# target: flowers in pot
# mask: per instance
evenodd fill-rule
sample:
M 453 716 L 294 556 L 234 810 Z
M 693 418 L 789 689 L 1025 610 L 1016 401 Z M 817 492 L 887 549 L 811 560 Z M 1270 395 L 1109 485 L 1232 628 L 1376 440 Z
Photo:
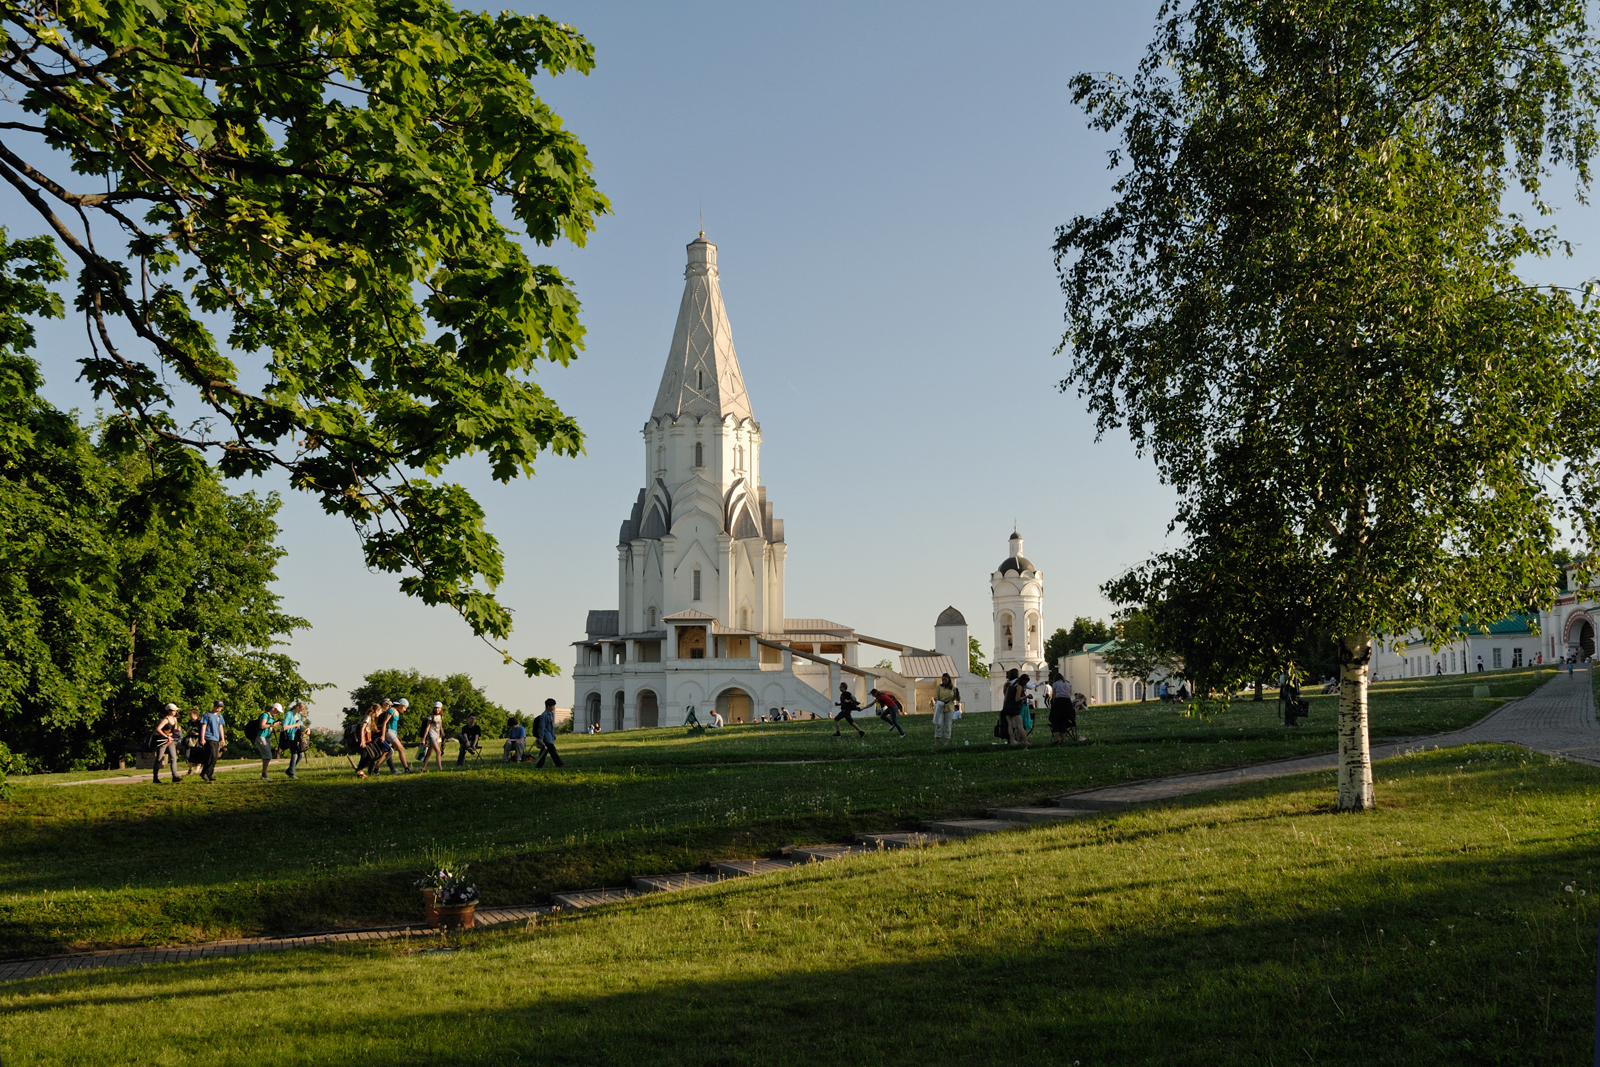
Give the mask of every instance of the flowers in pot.
M 438 925 L 448 928 L 471 928 L 474 924 L 475 908 L 480 896 L 476 885 L 465 881 L 463 867 L 462 872 L 440 883 L 436 892 L 434 906 L 438 919 Z
M 467 865 L 459 862 L 452 851 L 431 846 L 426 852 L 427 872 L 413 883 L 422 895 L 426 920 L 430 926 L 437 927 L 440 923 L 437 907 L 440 899 L 448 887 L 462 884 Z M 476 891 L 474 887 L 472 900 L 476 901 Z

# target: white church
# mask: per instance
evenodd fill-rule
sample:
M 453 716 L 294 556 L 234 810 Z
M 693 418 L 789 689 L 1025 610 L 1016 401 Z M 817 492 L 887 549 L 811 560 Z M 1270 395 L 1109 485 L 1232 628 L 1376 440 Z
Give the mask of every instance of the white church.
M 718 281 L 717 246 L 701 235 L 688 245 L 685 284 L 671 347 L 653 408 L 644 427 L 644 480 L 618 538 L 617 608 L 590 611 L 573 673 L 575 728 L 613 730 L 682 725 L 692 707 L 703 724 L 715 708 L 729 724 L 777 714 L 779 710 L 829 715 L 842 682 L 861 699 L 869 688 L 896 693 L 908 711 L 928 712 L 938 677 L 949 672 L 969 711 L 998 707 L 998 681 L 1011 666 L 1032 673 L 1043 669 L 1042 575 L 1022 553 L 1022 540 L 1014 531 L 1008 557 L 991 576 L 995 641 L 989 680 L 970 673 L 967 620 L 952 606 L 937 618 L 932 649 L 869 636 L 834 621 L 785 617 L 786 534 L 760 479 L 761 432 L 742 378 Z M 864 667 L 859 661 L 862 645 L 898 653 L 898 668 Z

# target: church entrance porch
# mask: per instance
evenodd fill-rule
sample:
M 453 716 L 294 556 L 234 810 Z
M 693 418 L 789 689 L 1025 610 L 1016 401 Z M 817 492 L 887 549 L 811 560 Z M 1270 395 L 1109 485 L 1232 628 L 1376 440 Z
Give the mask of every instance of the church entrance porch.
M 652 690 L 642 690 L 638 695 L 638 727 L 643 728 L 653 728 L 659 726 L 659 708 L 657 695 Z
M 722 715 L 725 722 L 731 724 L 738 722 L 748 723 L 752 721 L 753 703 L 751 696 L 742 689 L 732 688 L 723 691 L 716 697 L 716 710 Z

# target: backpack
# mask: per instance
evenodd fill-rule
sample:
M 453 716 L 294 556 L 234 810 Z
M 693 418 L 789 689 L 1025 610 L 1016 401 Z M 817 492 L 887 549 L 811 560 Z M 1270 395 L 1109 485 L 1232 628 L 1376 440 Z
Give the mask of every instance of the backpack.
M 360 732 L 360 722 L 346 723 L 344 730 L 344 742 L 347 752 L 353 753 L 361 751 Z
M 244 728 L 244 732 L 247 739 L 254 741 L 258 739 L 261 735 L 261 725 L 260 718 L 256 717 L 249 721 Z
M 901 705 L 897 698 L 893 695 L 888 693 L 881 693 L 881 697 L 885 705 L 886 712 L 894 712 L 898 713 L 901 709 Z

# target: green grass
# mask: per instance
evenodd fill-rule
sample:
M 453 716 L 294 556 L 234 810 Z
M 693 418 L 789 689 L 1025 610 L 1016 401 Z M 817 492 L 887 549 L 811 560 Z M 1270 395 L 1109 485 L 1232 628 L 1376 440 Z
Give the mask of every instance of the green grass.
M 673 729 L 562 738 L 568 768 L 558 772 L 484 761 L 466 771 L 356 782 L 342 759 L 314 760 L 301 782 L 260 783 L 248 769 L 220 775 L 215 784 L 54 786 L 51 778 L 20 779 L 13 801 L 0 804 L 0 952 L 9 957 L 389 923 L 413 919 L 417 904 L 411 885 L 428 844 L 450 845 L 472 862 L 487 904 L 535 903 L 558 891 L 620 883 L 629 876 L 693 868 L 711 859 L 762 854 L 786 844 L 845 840 L 858 830 L 916 826 L 923 819 L 981 813 L 986 807 L 1100 785 L 1333 749 L 1333 698 L 1318 698 L 1310 723 L 1289 731 L 1277 723 L 1274 703 L 1242 701 L 1212 720 L 1190 720 L 1154 702 L 1093 709 L 1079 720 L 1088 744 L 1017 752 L 989 744 L 992 715 L 969 715 L 956 729 L 969 746 L 933 753 L 928 717 L 911 718 L 904 742 L 870 719 L 868 741 L 832 740 L 830 724 L 819 722 L 744 726 L 690 736 Z M 1414 735 L 1465 725 L 1499 702 L 1470 699 L 1470 681 L 1427 679 L 1373 688 L 1373 736 Z M 1549 670 L 1494 675 L 1497 697 L 1528 692 Z
M 1381 762 L 1376 770 L 1383 808 L 1357 816 L 1331 814 L 1332 773 L 1256 783 L 1166 806 L 912 852 L 884 853 L 546 921 L 525 930 L 460 934 L 445 954 L 419 943 L 349 946 L 122 971 L 83 972 L 0 987 L 0 1057 L 8 1066 L 121 1062 L 234 1064 L 269 1057 L 274 1063 L 587 1064 L 1033 1063 L 1088 1064 L 1578 1064 L 1590 1055 L 1597 910 L 1596 768 L 1556 763 L 1508 747 L 1480 746 Z

